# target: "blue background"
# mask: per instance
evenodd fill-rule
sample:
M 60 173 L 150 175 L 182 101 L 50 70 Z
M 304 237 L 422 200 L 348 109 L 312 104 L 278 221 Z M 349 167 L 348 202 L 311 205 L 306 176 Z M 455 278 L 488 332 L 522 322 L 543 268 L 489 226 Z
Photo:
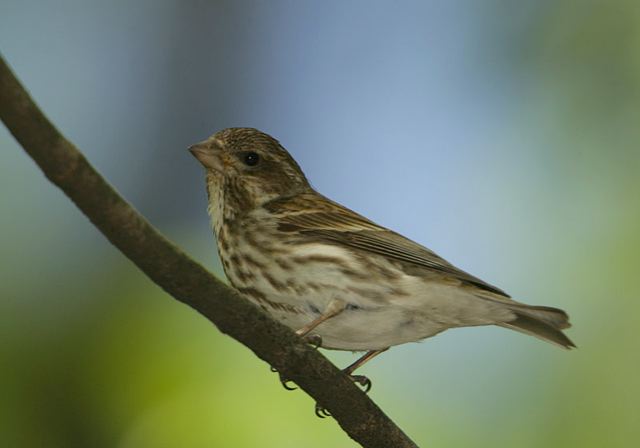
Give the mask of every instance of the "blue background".
M 289 149 L 319 191 L 388 227 L 393 228 L 525 302 L 558 306 L 570 312 L 574 327 L 569 333 L 580 349 L 570 352 L 496 327 L 453 330 L 425 342 L 395 348 L 362 369 L 375 382 L 371 396 L 420 446 L 629 447 L 638 437 L 640 382 L 638 376 L 640 177 L 640 7 L 633 1 L 326 1 L 151 1 L 129 2 L 0 0 L 0 44 L 3 54 L 45 112 L 132 204 L 173 240 L 213 271 L 222 276 L 208 222 L 202 169 L 185 148 L 226 126 L 252 126 L 274 135 Z M 332 420 L 318 421 L 306 394 L 285 392 L 267 366 L 195 313 L 167 297 L 115 250 L 61 193 L 51 186 L 4 128 L 0 134 L 0 445 L 18 447 L 354 446 Z M 340 366 L 356 358 L 349 353 L 327 353 Z

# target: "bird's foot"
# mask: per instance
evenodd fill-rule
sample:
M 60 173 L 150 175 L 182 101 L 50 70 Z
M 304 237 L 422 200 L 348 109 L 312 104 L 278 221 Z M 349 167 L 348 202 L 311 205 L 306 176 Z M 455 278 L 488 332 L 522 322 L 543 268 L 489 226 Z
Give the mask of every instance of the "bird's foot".
M 322 418 L 330 417 L 331 415 L 328 411 L 317 403 L 315 405 L 315 413 L 317 417 Z
M 350 373 L 349 377 L 353 382 L 359 385 L 362 389 L 364 393 L 368 393 L 370 390 L 372 386 L 372 384 L 371 380 L 367 377 L 363 375 L 351 375 Z
M 291 386 L 287 383 L 292 383 L 292 380 L 288 379 L 287 378 L 283 376 L 283 374 L 273 367 L 269 369 L 273 372 L 278 373 L 280 382 L 285 389 L 289 391 L 295 390 L 298 388 L 295 386 Z
M 353 375 L 345 372 L 353 382 L 359 385 L 362 389 L 364 393 L 368 393 L 372 387 L 372 383 L 370 379 L 363 375 Z M 320 405 L 321 404 L 315 403 L 315 414 L 320 418 L 324 418 L 332 416 L 327 410 Z
M 322 338 L 320 335 L 316 334 L 309 334 L 305 336 L 303 336 L 304 341 L 316 349 L 320 348 L 322 345 Z

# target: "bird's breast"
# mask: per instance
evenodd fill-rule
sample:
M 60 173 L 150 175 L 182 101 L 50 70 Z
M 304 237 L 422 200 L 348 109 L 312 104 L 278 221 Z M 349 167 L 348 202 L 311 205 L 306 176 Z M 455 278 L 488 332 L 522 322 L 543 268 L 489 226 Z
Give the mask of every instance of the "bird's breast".
M 226 274 L 233 287 L 250 299 L 266 308 L 282 310 L 292 313 L 309 314 L 319 314 L 332 299 L 339 298 L 359 307 L 373 307 L 383 305 L 391 295 L 402 294 L 400 285 L 390 281 L 378 282 L 373 279 L 374 269 L 348 249 L 329 244 L 291 238 L 289 234 L 278 232 L 274 226 L 262 226 L 250 221 L 236 227 L 223 226 L 218 235 L 218 244 L 221 260 Z

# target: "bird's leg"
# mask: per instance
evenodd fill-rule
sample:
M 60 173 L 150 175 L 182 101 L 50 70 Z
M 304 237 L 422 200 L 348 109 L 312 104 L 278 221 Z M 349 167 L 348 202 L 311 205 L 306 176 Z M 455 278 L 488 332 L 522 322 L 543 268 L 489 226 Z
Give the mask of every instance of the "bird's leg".
M 297 330 L 296 334 L 305 339 L 305 340 L 316 348 L 319 348 L 322 344 L 322 338 L 318 335 L 309 335 L 310 332 L 323 322 L 341 313 L 346 307 L 346 302 L 338 299 L 334 299 L 329 302 L 324 313 L 305 326 Z M 297 388 L 287 385 L 291 381 L 278 372 L 280 376 L 280 381 L 284 388 L 288 390 L 293 390 Z M 272 371 L 277 372 L 273 367 Z
M 348 375 L 353 381 L 363 387 L 365 394 L 371 389 L 372 383 L 366 376 L 362 375 L 353 375 L 353 372 L 373 358 L 387 350 L 389 347 L 377 350 L 371 350 L 367 352 L 353 363 L 343 370 L 344 373 Z
M 336 316 L 346 309 L 347 304 L 345 301 L 338 299 L 334 299 L 330 301 L 325 310 L 321 315 L 306 325 L 296 331 L 296 334 L 302 337 L 306 337 L 313 330 L 319 325 L 329 319 Z M 321 339 L 319 335 L 313 335 L 307 338 L 311 343 L 317 347 L 320 347 L 322 343 Z
M 389 347 L 377 350 L 371 350 L 367 352 L 353 363 L 341 371 L 349 376 L 352 381 L 362 386 L 365 393 L 369 392 L 371 388 L 371 382 L 365 375 L 353 375 L 354 371 L 378 355 L 389 349 Z M 315 412 L 318 417 L 324 418 L 332 415 L 329 412 L 317 403 L 315 404 Z

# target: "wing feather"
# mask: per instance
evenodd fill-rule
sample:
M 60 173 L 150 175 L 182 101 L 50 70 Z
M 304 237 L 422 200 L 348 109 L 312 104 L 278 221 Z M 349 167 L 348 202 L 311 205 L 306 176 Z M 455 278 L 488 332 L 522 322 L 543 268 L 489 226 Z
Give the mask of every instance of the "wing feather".
M 504 297 L 510 297 L 505 292 L 454 266 L 430 250 L 397 233 L 385 228 L 338 204 L 315 193 L 308 194 L 271 202 L 267 207 L 278 215 L 279 228 L 283 231 L 294 232 L 323 241 L 348 247 L 365 252 L 380 255 L 414 267 L 418 267 L 438 272 L 445 276 L 452 277 L 462 282 Z

